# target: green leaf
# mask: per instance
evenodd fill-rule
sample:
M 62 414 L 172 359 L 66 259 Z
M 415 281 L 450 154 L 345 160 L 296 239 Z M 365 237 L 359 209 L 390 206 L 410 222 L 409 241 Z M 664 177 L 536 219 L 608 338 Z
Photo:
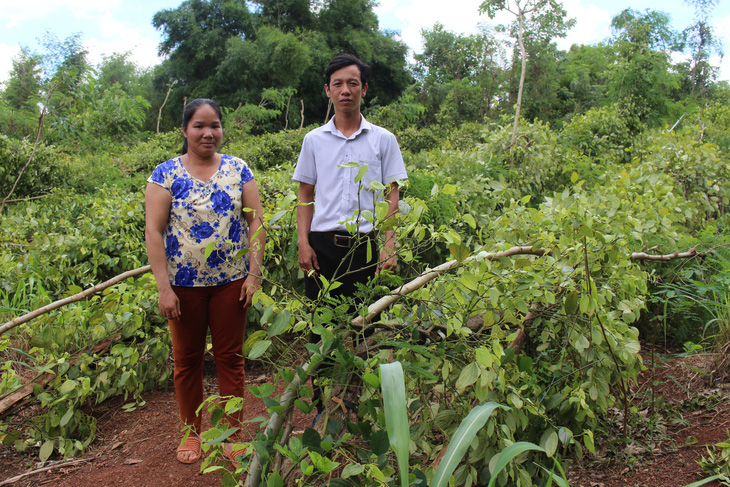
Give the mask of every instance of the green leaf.
M 479 376 L 480 372 L 479 366 L 476 361 L 471 361 L 467 366 L 463 368 L 456 383 L 456 389 L 457 393 L 461 394 L 467 387 L 475 383 Z
M 211 241 L 205 248 L 204 257 L 206 259 L 210 258 L 209 257 L 215 249 L 216 245 L 216 241 Z
M 565 298 L 564 303 L 564 309 L 566 314 L 573 314 L 577 311 L 578 307 L 578 293 L 574 290 L 568 294 Z
M 277 313 L 273 323 L 269 328 L 268 333 L 268 337 L 274 337 L 282 333 L 287 330 L 290 324 L 291 316 L 291 312 L 288 310 L 284 310 L 278 313 Z
M 360 464 L 349 464 L 343 468 L 343 472 L 342 470 L 341 478 L 346 479 L 353 476 L 356 476 L 364 472 L 364 466 Z
M 221 433 L 211 441 L 210 440 L 209 444 L 213 445 L 221 443 L 225 441 L 231 437 L 234 433 L 238 431 L 239 428 L 229 428 Z
M 450 184 L 446 184 L 442 190 L 442 193 L 446 195 L 452 195 L 456 193 L 457 189 L 456 185 Z
M 283 487 L 284 485 L 284 481 L 280 474 L 277 472 L 273 472 L 268 477 L 266 486 L 269 487 Z
M 269 224 L 273 224 L 279 220 L 289 212 L 289 210 L 283 210 L 274 214 L 271 218 L 269 222 Z
M 360 167 L 358 172 L 354 180 L 355 184 L 356 183 L 360 182 L 367 172 L 369 167 L 367 163 L 363 163 Z
M 553 428 L 548 428 L 543 434 L 540 441 L 540 445 L 545 451 L 548 456 L 551 457 L 554 455 L 557 450 L 559 440 L 558 435 Z
M 545 452 L 545 450 L 539 446 L 529 442 L 517 442 L 510 445 L 500 452 L 495 464 L 493 473 L 491 471 L 491 479 L 487 487 L 494 487 L 496 481 L 500 472 L 516 457 L 526 451 L 532 451 L 530 450 Z
M 400 483 L 402 487 L 408 487 L 409 483 L 408 471 L 410 435 L 409 422 L 407 414 L 407 406 L 404 375 L 400 362 L 380 365 L 386 428 L 391 446 L 395 452 L 399 468 Z
M 251 349 L 248 355 L 248 359 L 256 359 L 262 356 L 268 349 L 272 343 L 270 340 L 262 340 L 255 343 Z
M 376 455 L 383 455 L 387 453 L 389 448 L 389 438 L 387 430 L 378 430 L 372 435 L 369 443 L 371 451 Z
M 589 430 L 584 430 L 583 440 L 584 444 L 589 451 L 593 454 L 595 453 L 595 447 L 594 440 L 593 431 Z
M 40 449 L 39 456 L 40 462 L 44 462 L 48 460 L 52 454 L 54 450 L 54 440 L 46 440 Z
M 476 229 L 476 222 L 474 218 L 471 214 L 467 213 L 465 213 L 462 218 L 472 229 Z
M 60 426 L 66 426 L 73 416 L 74 412 L 74 408 L 71 406 L 62 417 L 60 421 Z
M 489 402 L 474 408 L 461 423 L 457 430 L 452 437 L 446 452 L 439 465 L 435 473 L 431 483 L 431 487 L 445 487 L 448 483 L 450 477 L 464 456 L 468 448 L 478 431 L 482 428 L 494 411 L 498 408 L 509 409 L 494 402 Z
M 254 345 L 260 341 L 267 336 L 267 332 L 264 330 L 258 330 L 253 333 L 247 337 L 242 348 L 242 355 L 247 357 L 251 351 Z

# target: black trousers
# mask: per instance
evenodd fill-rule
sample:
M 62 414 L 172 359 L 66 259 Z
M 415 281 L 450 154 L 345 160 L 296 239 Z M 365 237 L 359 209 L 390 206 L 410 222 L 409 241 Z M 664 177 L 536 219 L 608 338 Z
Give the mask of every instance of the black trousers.
M 336 281 L 342 284 L 338 287 L 328 292 L 331 297 L 349 297 L 354 295 L 357 288 L 356 284 L 360 283 L 365 284 L 375 276 L 379 254 L 378 247 L 373 234 L 361 234 L 353 236 L 346 232 L 309 232 L 309 243 L 315 252 L 320 269 L 319 274 L 323 276 L 331 283 Z M 323 287 L 322 281 L 317 277 L 305 277 L 305 295 L 312 300 L 317 300 Z M 312 377 L 313 401 L 318 412 L 317 419 L 323 410 L 323 405 L 320 400 L 322 392 L 321 386 Z M 318 370 L 317 377 L 327 377 L 332 374 L 334 362 L 328 357 L 323 361 Z M 355 308 L 354 303 L 349 306 L 349 312 L 354 314 Z
M 334 297 L 354 295 L 357 283 L 366 283 L 375 276 L 379 255 L 377 243 L 373 234 L 360 234 L 353 236 L 346 232 L 309 232 L 309 243 L 315 252 L 320 269 L 318 273 L 326 278 L 328 282 L 338 281 L 342 285 L 328 293 Z M 306 277 L 305 284 L 305 293 L 308 299 L 316 300 L 323 285 L 319 278 Z

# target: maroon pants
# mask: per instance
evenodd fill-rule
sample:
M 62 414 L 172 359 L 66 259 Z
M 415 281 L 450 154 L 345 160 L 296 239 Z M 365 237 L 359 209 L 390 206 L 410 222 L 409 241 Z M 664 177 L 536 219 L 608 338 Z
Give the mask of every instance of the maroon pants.
M 195 432 L 201 433 L 201 416 L 195 412 L 203 401 L 203 363 L 208 329 L 210 329 L 213 353 L 218 377 L 220 396 L 243 397 L 245 383 L 244 360 L 242 354 L 247 312 L 239 300 L 243 279 L 223 285 L 211 287 L 172 287 L 180 302 L 182 316 L 178 320 L 169 320 L 173 349 L 175 390 L 181 418 L 186 425 L 192 426 Z M 225 418 L 232 427 L 240 427 L 240 414 Z

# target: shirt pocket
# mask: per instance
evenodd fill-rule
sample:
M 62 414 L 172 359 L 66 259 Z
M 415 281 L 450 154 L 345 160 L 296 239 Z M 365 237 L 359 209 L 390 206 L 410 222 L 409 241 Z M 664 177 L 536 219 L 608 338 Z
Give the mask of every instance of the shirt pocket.
M 368 169 L 362 180 L 364 189 L 372 191 L 380 192 L 380 186 L 376 190 L 370 186 L 372 182 L 376 181 L 382 185 L 383 181 L 382 172 L 382 160 L 375 158 L 373 159 L 366 159 L 361 161 L 361 164 L 368 164 Z

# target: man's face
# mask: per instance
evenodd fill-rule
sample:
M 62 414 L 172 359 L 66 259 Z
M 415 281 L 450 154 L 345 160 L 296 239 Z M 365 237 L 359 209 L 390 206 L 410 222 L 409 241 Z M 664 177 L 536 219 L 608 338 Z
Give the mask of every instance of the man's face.
M 363 85 L 360 76 L 360 71 L 356 65 L 349 65 L 332 73 L 329 86 L 325 85 L 326 94 L 331 100 L 334 106 L 335 113 L 359 112 L 361 99 L 366 93 L 368 85 Z

